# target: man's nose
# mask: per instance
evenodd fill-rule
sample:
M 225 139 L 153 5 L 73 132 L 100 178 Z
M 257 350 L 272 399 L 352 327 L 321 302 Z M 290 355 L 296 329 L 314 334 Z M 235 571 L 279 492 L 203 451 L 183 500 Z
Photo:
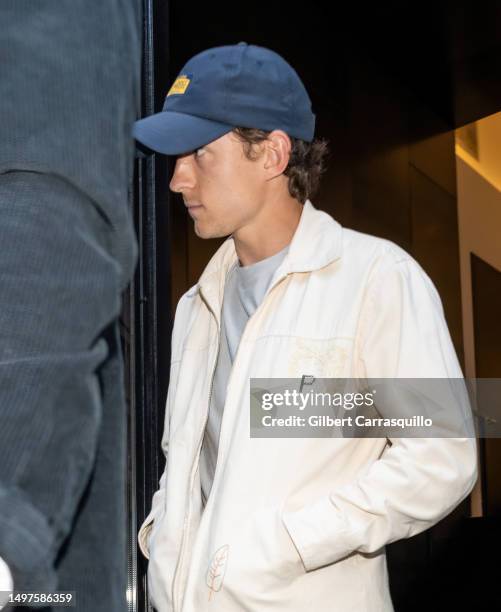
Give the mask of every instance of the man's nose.
M 175 165 L 174 172 L 169 185 L 170 189 L 174 192 L 182 193 L 187 190 L 195 188 L 195 177 L 192 169 L 190 155 L 182 158 L 178 158 Z

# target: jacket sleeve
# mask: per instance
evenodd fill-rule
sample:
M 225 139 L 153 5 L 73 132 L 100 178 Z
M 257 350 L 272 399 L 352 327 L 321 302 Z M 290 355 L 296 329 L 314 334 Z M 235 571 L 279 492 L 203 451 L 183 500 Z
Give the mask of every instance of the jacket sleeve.
M 138 534 L 138 542 L 140 550 L 145 557 L 149 560 L 149 538 L 154 525 L 155 520 L 159 520 L 165 509 L 165 495 L 169 439 L 170 426 L 171 404 L 177 384 L 179 359 L 177 359 L 178 353 L 177 349 L 179 338 L 179 330 L 183 327 L 180 321 L 181 317 L 181 310 L 180 306 L 184 296 L 183 296 L 178 303 L 176 310 L 172 334 L 171 351 L 172 356 L 170 368 L 169 385 L 167 396 L 164 423 L 164 427 L 161 444 L 162 450 L 166 460 L 164 470 L 159 482 L 159 487 L 153 496 L 151 510 L 141 525 Z
M 165 491 L 166 465 L 159 482 L 159 487 L 153 496 L 152 501 L 152 506 L 150 512 L 140 527 L 138 534 L 138 541 L 139 547 L 143 555 L 149 560 L 149 538 L 155 519 L 159 519 L 161 513 L 165 503 Z
M 11 573 L 9 567 L 5 561 L 0 556 L 0 592 L 3 592 L 3 596 L 9 591 L 13 591 L 13 578 Z M 5 597 L 0 597 L 0 610 L 3 609 L 7 602 Z
M 338 561 L 353 552 L 373 553 L 388 543 L 415 535 L 432 526 L 453 510 L 471 491 L 477 478 L 477 452 L 475 435 L 464 438 L 391 438 L 380 457 L 362 471 L 358 478 L 338 488 L 304 508 L 283 514 L 282 519 L 300 554 L 307 571 Z M 416 261 L 409 256 L 397 256 L 399 252 L 383 257 L 372 274 L 362 306 L 359 327 L 359 362 L 366 377 L 377 378 L 463 378 L 444 316 L 441 300 L 433 283 Z

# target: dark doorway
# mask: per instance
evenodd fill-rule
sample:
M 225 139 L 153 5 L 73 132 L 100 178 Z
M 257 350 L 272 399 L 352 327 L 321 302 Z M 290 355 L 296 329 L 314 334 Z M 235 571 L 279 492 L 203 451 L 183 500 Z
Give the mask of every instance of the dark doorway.
M 194 4 L 173 0 L 144 0 L 143 116 L 158 111 L 173 80 L 189 57 L 206 48 L 243 41 L 272 48 L 293 64 L 310 93 L 317 118 L 316 134 L 328 138 L 331 150 L 330 166 L 314 205 L 328 212 L 344 225 L 391 239 L 410 252 L 422 264 L 438 287 L 459 360 L 463 360 L 456 201 L 454 129 L 501 109 L 501 42 L 498 35 L 501 27 L 500 3 L 491 1 L 480 4 L 439 1 L 430 6 L 415 4 L 338 5 L 313 2 L 307 4 L 211 2 Z M 167 388 L 172 318 L 179 297 L 195 282 L 221 241 L 202 241 L 195 235 L 181 202 L 168 191 L 169 161 L 161 155 L 137 161 L 133 201 L 141 258 L 124 308 L 123 326 L 129 364 L 130 445 L 129 478 L 130 539 L 129 610 L 147 610 L 146 563 L 136 549 L 136 533 L 149 508 L 164 465 L 160 445 Z M 387 546 L 392 593 L 396 612 L 452 609 L 468 602 L 478 610 L 489 609 L 480 600 L 488 576 L 475 571 L 476 557 L 486 554 L 489 541 L 499 542 L 499 527 L 493 525 L 489 536 L 484 519 L 470 519 L 468 498 L 446 520 L 421 535 Z M 486 275 L 479 268 L 478 279 Z

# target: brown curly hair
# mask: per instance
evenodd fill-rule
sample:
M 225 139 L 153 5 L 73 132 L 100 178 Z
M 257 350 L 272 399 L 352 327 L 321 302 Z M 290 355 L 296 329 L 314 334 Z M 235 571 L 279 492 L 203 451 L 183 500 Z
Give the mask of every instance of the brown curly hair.
M 324 139 L 314 139 L 311 143 L 303 140 L 289 136 L 292 145 L 289 162 L 283 174 L 289 177 L 288 187 L 290 195 L 303 204 L 306 200 L 311 198 L 318 190 L 321 176 L 326 170 L 325 162 L 329 152 L 328 141 Z M 245 156 L 251 160 L 255 160 L 260 156 L 253 150 L 253 146 L 265 140 L 271 132 L 258 129 L 237 127 L 232 130 L 243 143 Z

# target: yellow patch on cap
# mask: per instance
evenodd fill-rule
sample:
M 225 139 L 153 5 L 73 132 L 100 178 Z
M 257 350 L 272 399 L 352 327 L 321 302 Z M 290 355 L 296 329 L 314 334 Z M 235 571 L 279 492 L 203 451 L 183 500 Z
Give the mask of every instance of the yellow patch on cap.
M 190 78 L 186 75 L 179 75 L 168 92 L 167 97 L 174 94 L 184 94 L 186 90 L 190 83 Z

